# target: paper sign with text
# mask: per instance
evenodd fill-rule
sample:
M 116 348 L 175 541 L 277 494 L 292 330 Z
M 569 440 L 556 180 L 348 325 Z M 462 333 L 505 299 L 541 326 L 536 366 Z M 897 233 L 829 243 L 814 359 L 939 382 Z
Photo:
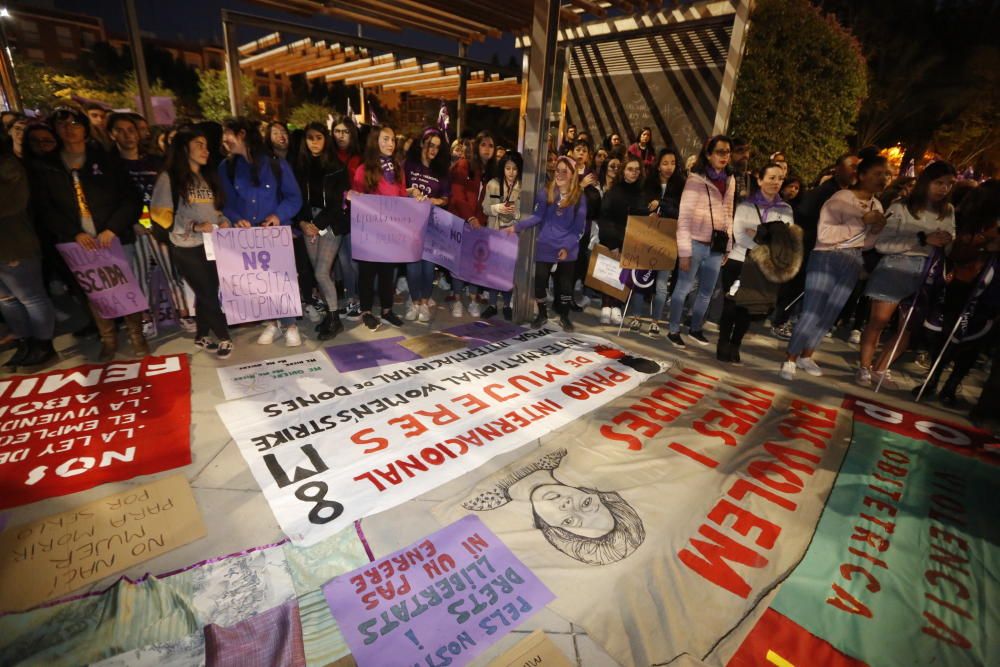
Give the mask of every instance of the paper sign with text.
M 287 226 L 215 229 L 213 244 L 223 309 L 229 325 L 241 323 L 302 316 L 302 310 L 294 254 L 291 228 Z
M 423 238 L 431 213 L 431 203 L 413 198 L 356 194 L 351 197 L 351 250 L 353 259 L 376 262 L 414 262 L 421 259 L 424 245 Z
M 116 237 L 109 248 L 101 248 L 93 251 L 85 249 L 77 243 L 63 243 L 56 246 L 73 275 L 101 318 L 112 319 L 130 314 L 147 310 L 149 307 L 147 299 L 134 275 L 131 265 L 123 250 L 120 240 Z
M 85 366 L 0 380 L 0 502 L 1 509 L 88 489 L 100 484 L 168 470 L 190 463 L 190 365 L 186 354 Z
M 174 475 L 24 525 L 13 527 L 0 535 L 0 611 L 23 610 L 64 595 L 205 536 L 206 530 L 189 484 L 183 475 Z
M 231 400 L 268 392 L 291 380 L 306 376 L 319 377 L 328 377 L 332 383 L 335 372 L 328 356 L 321 351 L 315 351 L 296 355 L 217 368 L 220 381 L 226 400 Z
M 359 667 L 410 667 L 414 664 L 463 666 L 544 607 L 554 596 L 538 579 L 476 516 L 463 518 L 420 541 L 350 573 L 338 576 L 323 586 L 324 594 Z
M 587 275 L 585 281 L 585 285 L 611 297 L 624 301 L 628 299 L 630 290 L 620 281 L 621 270 L 621 264 L 610 252 L 605 246 L 597 245 L 590 256 Z
M 489 667 L 575 667 L 543 631 L 539 629 L 534 631 L 527 637 L 489 663 Z
M 676 237 L 677 219 L 643 216 L 628 216 L 627 225 L 621 252 L 621 268 L 626 269 L 650 269 L 660 271 L 673 271 L 677 258 L 677 246 Z

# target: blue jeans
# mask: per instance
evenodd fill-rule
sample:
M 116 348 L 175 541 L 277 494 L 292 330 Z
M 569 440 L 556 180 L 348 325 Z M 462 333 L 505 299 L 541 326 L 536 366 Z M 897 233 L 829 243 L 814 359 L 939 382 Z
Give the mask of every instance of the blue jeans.
M 352 259 L 351 250 L 351 234 L 346 234 L 342 238 L 338 252 L 337 263 L 348 300 L 356 303 L 358 300 L 358 268 L 356 262 Z
M 719 275 L 724 253 L 712 253 L 708 244 L 692 240 L 692 251 L 690 271 L 680 271 L 673 295 L 671 299 L 669 330 L 670 334 L 679 334 L 685 301 L 692 288 L 696 276 L 698 281 L 698 290 L 692 311 L 691 331 L 701 331 L 716 282 Z
M 860 248 L 824 251 L 813 251 L 810 255 L 806 269 L 805 288 L 801 312 L 788 345 L 788 355 L 799 355 L 805 351 L 813 351 L 818 347 L 827 331 L 831 329 L 858 281 L 862 268 L 862 258 Z
M 414 302 L 432 297 L 434 274 L 434 263 L 424 260 L 418 261 L 406 264 L 406 276 L 410 297 Z
M 655 286 L 655 292 L 652 304 L 652 318 L 654 322 L 659 322 L 662 318 L 664 308 L 669 296 L 669 282 L 672 274 L 672 270 L 657 271 Z M 635 315 L 639 312 L 641 305 L 646 302 L 642 295 L 634 294 L 629 304 L 627 315 Z
M 452 294 L 456 296 L 460 299 L 463 290 L 467 287 L 469 288 L 469 294 L 470 298 L 479 293 L 480 289 L 479 287 L 458 278 L 453 273 L 451 276 Z
M 55 322 L 55 311 L 44 285 L 40 258 L 30 258 L 9 262 L 0 262 L 0 312 L 13 333 L 20 338 L 32 337 L 41 340 L 49 340 L 53 338 Z

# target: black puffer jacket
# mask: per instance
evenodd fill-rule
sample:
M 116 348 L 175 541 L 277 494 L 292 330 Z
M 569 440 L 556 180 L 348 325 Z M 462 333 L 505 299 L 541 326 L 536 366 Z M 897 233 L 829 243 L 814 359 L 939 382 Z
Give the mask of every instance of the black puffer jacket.
M 629 215 L 648 215 L 648 207 L 640 182 L 631 184 L 620 182 L 611 188 L 605 196 L 601 207 L 598 221 L 600 243 L 610 250 L 616 250 L 622 247 Z

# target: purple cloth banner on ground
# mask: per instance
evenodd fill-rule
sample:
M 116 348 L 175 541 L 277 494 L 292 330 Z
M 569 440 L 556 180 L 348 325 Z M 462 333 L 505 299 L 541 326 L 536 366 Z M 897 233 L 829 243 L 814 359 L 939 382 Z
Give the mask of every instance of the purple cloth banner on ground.
M 422 259 L 429 261 L 442 267 L 451 272 L 456 272 L 458 268 L 458 258 L 461 248 L 462 237 L 465 226 L 465 221 L 444 209 L 434 206 L 432 210 L 431 216 L 425 232 Z
M 323 586 L 326 600 L 359 667 L 382 667 L 447 664 L 456 667 L 465 665 L 551 601 L 555 597 L 476 516 L 467 516 L 407 548 L 377 560 L 364 568 L 336 577 Z
M 389 364 L 398 362 L 411 361 L 422 358 L 398 343 L 406 338 L 400 335 L 392 338 L 341 345 L 325 348 L 338 372 L 350 372 Z
M 302 316 L 302 310 L 294 254 L 291 228 L 287 226 L 216 229 L 213 242 L 220 285 L 223 310 L 230 325 L 239 323 Z
M 57 248 L 77 281 L 87 296 L 99 316 L 105 319 L 111 319 L 147 310 L 149 306 L 146 297 L 136 279 L 129 261 L 118 238 L 114 238 L 109 248 L 102 248 L 92 251 L 85 249 L 77 243 L 68 243 L 58 244 Z
M 406 197 L 353 194 L 351 200 L 351 247 L 353 259 L 378 262 L 405 263 L 420 260 L 423 252 L 423 237 L 431 214 L 429 202 Z
M 474 321 L 445 329 L 444 332 L 464 338 L 473 346 L 478 346 L 499 341 L 519 334 L 526 330 L 522 327 L 506 321 L 489 322 L 480 321 Z
M 513 288 L 513 280 L 518 251 L 518 240 L 516 235 L 486 228 L 466 228 L 461 239 L 461 249 L 456 273 L 458 277 L 472 284 L 493 289 L 508 291 Z

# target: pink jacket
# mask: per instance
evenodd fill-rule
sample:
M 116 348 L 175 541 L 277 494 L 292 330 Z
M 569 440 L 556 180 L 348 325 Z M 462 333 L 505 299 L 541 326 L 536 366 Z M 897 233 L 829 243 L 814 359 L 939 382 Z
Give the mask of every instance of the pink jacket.
M 405 184 L 405 177 L 401 170 L 399 180 L 395 183 L 390 183 L 384 178 L 380 178 L 375 189 L 371 192 L 366 192 L 365 175 L 365 168 L 362 163 L 354 172 L 352 180 L 352 189 L 355 191 L 368 194 L 374 194 L 388 196 L 407 196 L 407 192 Z
M 692 241 L 711 242 L 714 216 L 714 229 L 725 230 L 730 239 L 727 250 L 732 248 L 732 232 L 734 208 L 735 179 L 732 175 L 728 176 L 725 197 L 714 184 L 702 175 L 692 172 L 686 180 L 680 201 L 677 230 L 678 257 L 692 257 Z

